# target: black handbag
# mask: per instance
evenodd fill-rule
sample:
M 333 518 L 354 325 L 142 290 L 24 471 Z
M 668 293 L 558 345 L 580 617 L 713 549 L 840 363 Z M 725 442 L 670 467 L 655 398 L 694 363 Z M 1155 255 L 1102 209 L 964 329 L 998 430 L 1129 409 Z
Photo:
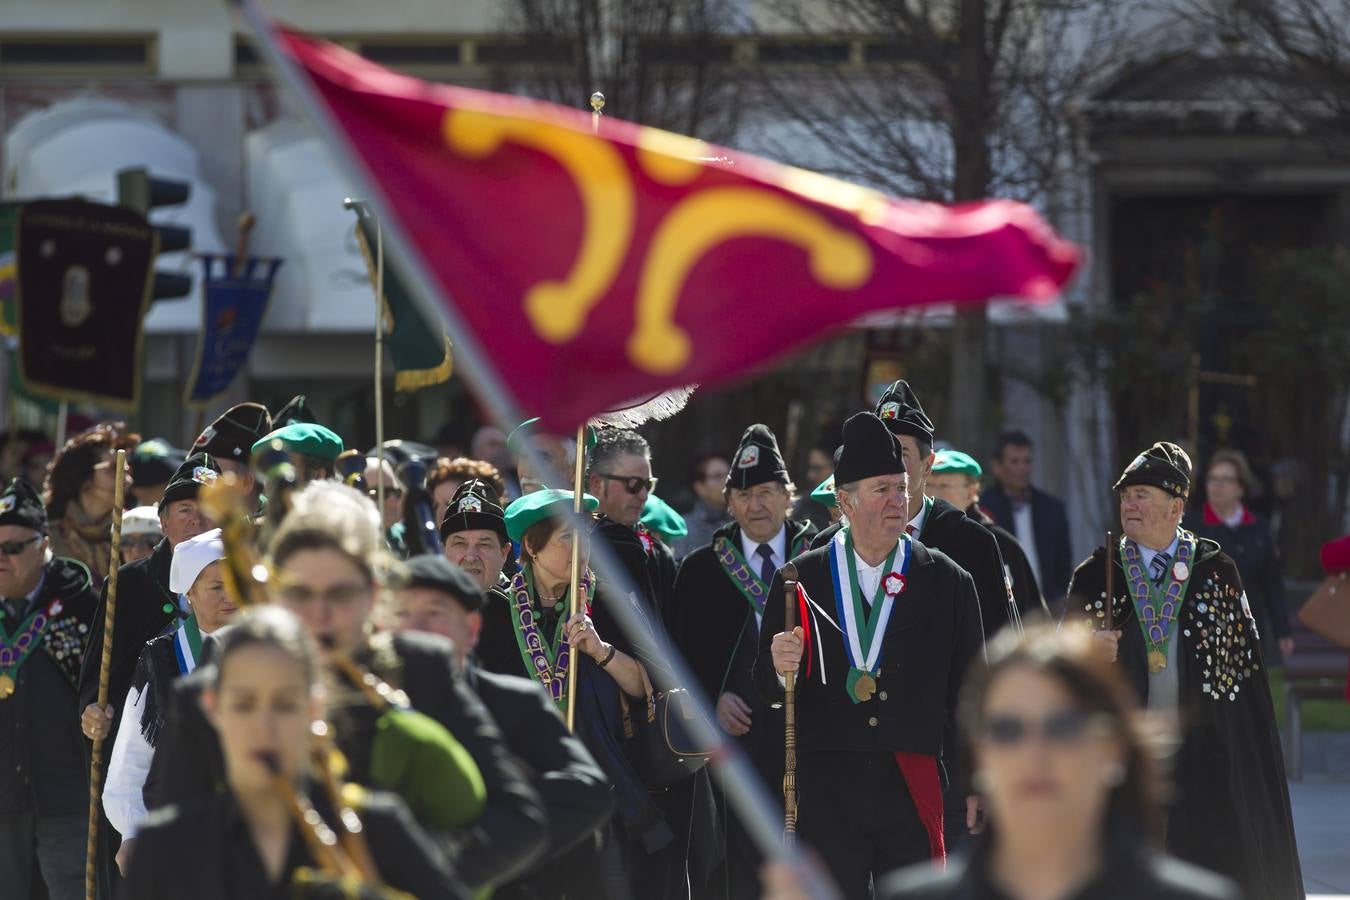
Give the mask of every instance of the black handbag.
M 620 692 L 625 737 L 630 739 L 629 754 L 636 770 L 647 788 L 654 791 L 668 788 L 703 768 L 716 748 L 697 740 L 693 718 L 699 714 L 688 690 L 677 688 L 655 692 L 644 667 L 641 667 L 646 694 L 646 715 L 634 718 L 631 714 L 628 697 Z

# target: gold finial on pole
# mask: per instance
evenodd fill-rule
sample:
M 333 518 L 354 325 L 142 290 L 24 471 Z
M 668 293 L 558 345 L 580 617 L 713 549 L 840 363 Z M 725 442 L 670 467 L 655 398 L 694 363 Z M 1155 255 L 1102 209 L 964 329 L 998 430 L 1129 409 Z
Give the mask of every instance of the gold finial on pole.
M 589 103 L 592 110 L 592 123 L 593 133 L 598 132 L 600 118 L 606 101 L 603 92 L 597 91 L 592 93 L 589 99 Z

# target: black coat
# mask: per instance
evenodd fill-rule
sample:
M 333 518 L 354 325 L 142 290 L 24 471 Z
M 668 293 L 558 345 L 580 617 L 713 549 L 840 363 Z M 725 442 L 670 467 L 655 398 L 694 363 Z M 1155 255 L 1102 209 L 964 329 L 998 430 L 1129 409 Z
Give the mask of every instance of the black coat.
M 173 551 L 167 539 L 162 539 L 149 557 L 119 567 L 108 699 L 114 707 L 123 703 L 131 684 L 139 657 L 146 644 L 180 622 L 178 597 L 168 587 Z M 106 581 L 102 588 L 79 678 L 79 709 L 83 709 L 97 700 L 103 641 L 107 585 Z M 121 711 L 119 708 L 103 745 L 111 749 L 121 723 Z
M 1181 642 L 1177 649 L 1179 689 L 1178 714 L 1182 724 L 1182 742 L 1173 762 L 1174 801 L 1169 812 L 1167 850 L 1181 859 L 1230 877 L 1241 887 L 1248 900 L 1287 900 L 1304 896 L 1281 747 L 1267 677 L 1252 622 L 1242 602 L 1242 586 L 1235 564 L 1210 540 L 1200 538 L 1173 639 Z M 1117 552 L 1114 556 L 1113 605 L 1115 627 L 1121 631 L 1119 662 L 1142 703 L 1147 703 L 1149 688 L 1146 646 Z M 1099 624 L 1104 620 L 1106 550 L 1100 547 L 1073 572 L 1066 615 Z
M 485 810 L 473 826 L 456 835 L 460 846 L 455 868 L 465 883 L 476 889 L 488 883 L 507 880 L 523 872 L 544 853 L 549 839 L 544 808 L 521 766 L 507 748 L 503 736 L 481 701 L 454 671 L 452 645 L 443 638 L 419 633 L 402 633 L 356 657 L 385 680 L 404 689 L 413 708 L 441 723 L 468 751 L 481 771 L 487 793 Z M 174 697 L 157 746 L 145 792 L 147 809 L 159 809 L 212 794 L 224 785 L 224 762 L 215 733 L 198 704 L 202 690 L 215 676 L 215 665 L 205 664 L 175 684 Z M 361 739 L 368 723 L 335 717 L 338 745 L 351 764 L 350 780 L 360 783 L 368 777 L 370 739 Z M 388 666 L 386 649 L 392 650 L 393 670 Z
M 153 813 L 138 835 L 127 895 L 138 900 L 239 900 L 277 900 L 311 895 L 291 886 L 297 869 L 317 866 L 298 827 L 293 827 L 284 875 L 276 886 L 270 883 L 247 826 L 231 793 L 210 795 Z M 370 852 L 383 882 L 422 900 L 437 898 L 470 898 L 470 892 L 457 881 L 442 853 L 416 823 L 399 797 L 371 790 L 357 808 Z M 331 827 L 337 828 L 337 820 L 321 791 L 308 790 L 315 807 Z
M 972 576 L 979 601 L 982 634 L 990 638 L 1009 621 L 1007 585 L 1004 580 L 1003 563 L 996 540 L 990 532 L 963 512 L 940 498 L 935 497 L 916 539 L 931 549 L 938 550 Z M 841 526 L 837 524 L 821 532 L 812 542 L 812 549 L 826 546 Z
M 1011 582 L 1011 590 L 1019 611 L 1024 620 L 1050 617 L 1051 613 L 1041 592 L 1036 575 L 1024 550 L 1013 534 L 998 524 L 975 504 L 966 511 L 968 516 L 981 524 L 994 535 Z
M 1291 635 L 1291 623 L 1285 597 L 1284 580 L 1277 546 L 1267 521 L 1256 516 L 1233 529 L 1223 522 L 1207 521 L 1203 511 L 1197 511 L 1187 518 L 1183 526 L 1197 535 L 1215 541 L 1236 564 L 1261 636 L 1263 655 L 1272 666 L 1282 665 L 1277 639 Z
M 1102 870 L 1091 881 L 1065 900 L 1221 900 L 1236 900 L 1240 896 L 1234 884 L 1211 873 L 1149 850 L 1136 841 L 1127 841 L 1107 848 L 1107 857 Z M 988 841 L 978 840 L 972 854 L 949 857 L 944 871 L 927 863 L 903 869 L 881 880 L 877 893 L 878 900 L 1009 900 L 992 881 L 987 868 Z
M 1030 490 L 1031 496 L 1032 525 L 1035 536 L 1035 547 L 1039 568 L 1037 573 L 1038 582 L 1046 599 L 1053 603 L 1063 596 L 1067 590 L 1072 565 L 1070 536 L 1065 508 L 1059 499 L 1033 486 Z M 1011 501 L 998 483 L 994 482 L 981 493 L 980 502 L 997 524 L 1015 534 Z
M 675 596 L 676 613 L 673 640 L 706 696 L 715 704 L 723 691 L 734 692 L 751 707 L 751 730 L 738 740 L 762 770 L 773 770 L 772 761 L 781 766 L 783 712 L 764 703 L 754 683 L 753 670 L 760 641 L 760 626 L 749 603 L 718 560 L 712 543 L 692 552 L 681 565 L 676 581 Z M 807 547 L 816 530 L 810 523 L 787 521 L 786 558 L 793 559 Z M 715 531 L 713 540 L 728 540 L 738 553 L 742 552 L 740 527 L 733 522 Z M 765 604 L 783 605 L 782 593 L 768 596 Z
M 11 642 L 17 639 L 21 625 L 33 611 L 60 601 L 60 607 L 50 615 L 39 646 L 33 650 L 15 674 L 14 694 L 0 702 L 0 814 L 28 813 L 51 817 L 82 812 L 88 807 L 88 769 L 76 700 L 76 685 L 81 657 L 98 601 L 88 568 L 76 561 L 57 557 L 46 564 L 44 580 L 33 602 L 11 600 L 17 619 L 7 614 L 2 617 Z
M 943 554 L 914 541 L 906 588 L 898 597 L 884 635 L 876 695 L 867 702 L 853 703 L 844 688 L 849 665 L 843 637 L 835 626 L 835 599 L 828 547 L 811 550 L 794 559 L 802 587 L 820 608 L 810 632 L 813 646 L 819 636 L 824 648 L 813 647 L 812 673 L 806 674 L 805 657 L 796 681 L 797 741 L 799 754 L 815 751 L 911 752 L 937 757 L 942 755 L 944 727 L 955 711 L 962 680 L 976 660 L 982 659 L 979 607 L 971 577 Z M 754 675 L 765 701 L 781 704 L 783 692 L 771 659 L 772 637 L 782 631 L 785 623 L 783 603 L 766 605 Z M 771 596 L 783 596 L 781 569 L 771 588 Z

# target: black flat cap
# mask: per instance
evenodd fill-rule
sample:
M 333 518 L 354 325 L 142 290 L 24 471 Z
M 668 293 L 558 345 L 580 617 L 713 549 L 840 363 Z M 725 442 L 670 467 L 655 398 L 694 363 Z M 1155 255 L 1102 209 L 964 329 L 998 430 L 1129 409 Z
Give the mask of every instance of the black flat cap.
M 475 579 L 464 570 L 448 561 L 442 554 L 418 554 L 405 563 L 405 587 L 423 587 L 443 592 L 451 596 L 470 612 L 481 610 L 485 601 L 484 592 Z

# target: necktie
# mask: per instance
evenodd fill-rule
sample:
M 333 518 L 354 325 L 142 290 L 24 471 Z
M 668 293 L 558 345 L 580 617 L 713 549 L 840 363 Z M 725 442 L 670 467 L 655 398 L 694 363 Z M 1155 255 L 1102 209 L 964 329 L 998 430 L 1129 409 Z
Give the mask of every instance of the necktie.
M 917 530 L 914 525 L 911 524 L 906 526 L 906 533 L 912 537 L 917 535 Z
M 772 561 L 772 548 L 767 544 L 760 544 L 755 553 L 761 558 L 760 571 L 760 576 L 765 585 L 771 584 L 772 580 L 777 568 Z
M 1160 587 L 1167 573 L 1167 568 L 1171 560 L 1171 556 L 1165 552 L 1159 552 L 1154 557 L 1150 564 L 1151 577 L 1154 584 Z

